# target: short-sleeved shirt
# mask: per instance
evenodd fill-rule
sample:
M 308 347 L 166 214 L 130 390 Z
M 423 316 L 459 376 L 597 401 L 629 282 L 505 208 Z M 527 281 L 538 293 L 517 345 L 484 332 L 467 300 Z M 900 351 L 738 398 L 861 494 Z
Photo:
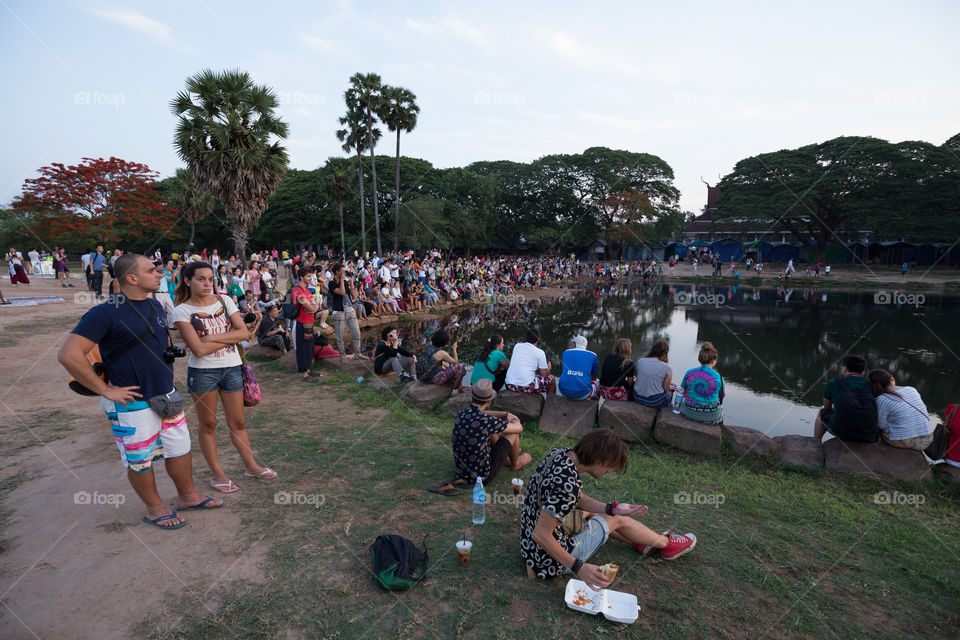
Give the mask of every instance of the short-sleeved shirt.
M 507 359 L 505 353 L 500 350 L 493 350 L 489 355 L 486 362 L 486 367 L 479 359 L 475 361 L 471 377 L 470 385 L 472 385 L 483 379 L 494 381 L 495 375 L 491 372 L 496 372 L 501 363 Z
M 566 551 L 572 552 L 574 545 L 573 539 L 562 529 L 562 521 L 576 506 L 581 495 L 582 482 L 574 464 L 567 454 L 569 449 L 561 447 L 550 451 L 537 467 L 530 478 L 524 496 L 520 519 L 520 553 L 527 566 L 533 569 L 537 576 L 543 579 L 561 574 L 566 568 L 554 559 L 533 540 L 533 532 L 542 511 L 546 511 L 559 521 L 552 535 Z
M 144 399 L 170 392 L 173 388 L 173 364 L 165 362 L 162 355 L 168 345 L 166 323 L 166 314 L 160 304 L 154 299 L 136 300 L 126 299 L 122 304 L 116 304 L 112 295 L 107 301 L 88 310 L 72 332 L 98 344 L 102 360 L 107 363 L 108 380 L 114 385 L 122 387 L 137 386 Z M 113 361 L 115 354 L 136 341 L 136 346 Z M 154 328 L 154 335 L 147 331 L 147 325 L 133 308 L 133 305 Z
M 264 315 L 257 331 L 257 336 L 258 340 L 265 338 L 269 332 L 281 326 L 281 320 L 279 316 L 275 320 L 271 320 L 268 315 Z M 279 335 L 278 333 L 273 335 Z
M 601 366 L 600 385 L 607 387 L 615 387 L 624 386 L 626 378 L 635 376 L 635 368 L 633 362 L 615 354 L 611 353 L 606 356 Z
M 295 304 L 299 305 L 299 313 L 296 319 L 297 322 L 306 326 L 312 326 L 314 321 L 314 315 L 303 306 L 301 300 L 313 300 L 313 295 L 301 285 L 296 285 L 291 292 L 291 302 Z
M 896 389 L 897 396 L 886 392 L 877 397 L 878 417 L 879 426 L 888 440 L 902 440 L 929 435 L 933 432 L 926 407 L 919 393 L 915 388 L 907 386 Z
M 207 335 L 227 333 L 232 330 L 231 316 L 239 311 L 237 306 L 230 298 L 223 298 L 223 303 L 219 300 L 210 305 L 200 307 L 185 303 L 175 306 L 173 314 L 174 323 L 183 322 L 189 323 L 196 331 L 199 337 Z M 238 366 L 243 363 L 235 344 L 226 346 L 218 351 L 202 356 L 197 356 L 191 352 L 188 363 L 189 367 L 204 369 L 208 369 Z
M 704 365 L 687 371 L 681 384 L 685 404 L 695 407 L 711 407 L 719 405 L 722 401 L 725 394 L 723 380 L 719 373 L 707 365 Z
M 477 477 L 485 478 L 489 475 L 491 466 L 490 453 L 490 437 L 500 433 L 507 428 L 507 420 L 489 415 L 473 404 L 458 412 L 452 432 L 452 447 L 454 459 L 456 478 L 463 479 L 473 483 Z
M 635 396 L 648 397 L 664 393 L 663 383 L 667 375 L 672 374 L 672 369 L 669 364 L 657 358 L 649 357 L 639 358 L 636 364 L 636 381 L 634 387 L 634 392 Z
M 825 387 L 823 397 L 831 401 L 833 409 L 833 411 L 830 415 L 829 422 L 831 427 L 835 426 L 836 414 L 836 410 L 845 392 L 840 386 L 838 379 L 830 379 Z M 844 379 L 847 386 L 853 391 L 858 391 L 862 389 L 866 383 L 866 377 L 858 375 L 849 375 Z
M 562 356 L 562 372 L 558 380 L 558 390 L 565 396 L 572 398 L 580 398 L 590 393 L 592 377 L 599 377 L 599 359 L 594 352 L 584 349 L 567 349 Z
M 522 342 L 515 345 L 510 358 L 510 363 L 505 380 L 506 384 L 518 386 L 526 386 L 531 385 L 538 374 L 538 369 L 546 369 L 547 363 L 545 352 L 534 344 L 527 342 Z

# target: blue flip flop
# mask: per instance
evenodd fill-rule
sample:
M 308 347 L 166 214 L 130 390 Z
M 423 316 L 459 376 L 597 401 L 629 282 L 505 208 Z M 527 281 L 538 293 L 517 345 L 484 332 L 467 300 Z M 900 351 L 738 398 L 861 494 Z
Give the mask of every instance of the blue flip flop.
M 207 495 L 204 500 L 197 504 L 192 506 L 186 507 L 179 507 L 180 511 L 195 510 L 210 510 L 222 507 L 225 503 L 221 502 L 221 504 L 212 506 L 204 506 L 214 501 L 215 499 Z
M 165 526 L 158 523 L 168 520 L 177 519 L 179 514 L 174 509 L 171 514 L 159 517 L 155 519 L 151 519 L 145 516 L 143 518 L 144 522 L 158 527 L 162 529 L 178 529 L 186 525 L 186 521 L 170 526 Z

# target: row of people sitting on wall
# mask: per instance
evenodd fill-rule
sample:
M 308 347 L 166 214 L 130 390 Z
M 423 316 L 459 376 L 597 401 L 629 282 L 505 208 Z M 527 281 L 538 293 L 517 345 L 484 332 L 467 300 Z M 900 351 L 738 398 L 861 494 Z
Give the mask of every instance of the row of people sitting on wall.
M 670 406 L 676 392 L 682 392 L 681 412 L 686 418 L 709 424 L 720 424 L 723 419 L 724 382 L 715 369 L 719 353 L 708 341 L 702 345 L 699 356 L 700 366 L 686 372 L 680 386 L 674 384 L 672 369 L 668 363 L 669 344 L 663 340 L 656 340 L 647 355 L 634 362 L 632 358 L 632 342 L 626 338 L 616 340 L 612 353 L 606 356 L 601 364 L 597 355 L 587 349 L 587 339 L 583 336 L 575 336 L 569 348 L 562 355 L 560 377 L 550 375 L 551 367 L 542 348 L 538 347 L 540 332 L 533 327 L 527 331 L 526 340 L 515 345 L 510 358 L 503 351 L 504 340 L 499 334 L 491 336 L 474 364 L 471 385 L 482 379 L 489 379 L 497 391 L 502 388 L 519 393 L 556 393 L 573 401 L 600 397 L 610 401 L 633 401 L 654 408 Z

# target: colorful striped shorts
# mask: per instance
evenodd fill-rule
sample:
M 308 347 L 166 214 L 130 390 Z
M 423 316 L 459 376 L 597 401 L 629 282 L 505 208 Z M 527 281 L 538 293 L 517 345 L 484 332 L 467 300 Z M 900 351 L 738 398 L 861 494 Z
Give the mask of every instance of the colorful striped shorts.
M 190 452 L 190 438 L 183 411 L 173 418 L 163 419 L 151 409 L 146 401 L 128 402 L 125 406 L 100 397 L 101 407 L 107 416 L 125 468 L 141 473 L 151 470 L 154 459 L 179 457 Z

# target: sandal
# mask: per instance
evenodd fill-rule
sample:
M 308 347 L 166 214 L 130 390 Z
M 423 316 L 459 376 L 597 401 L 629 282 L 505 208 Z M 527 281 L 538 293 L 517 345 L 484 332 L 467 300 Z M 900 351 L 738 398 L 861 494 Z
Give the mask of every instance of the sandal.
M 462 479 L 455 479 L 427 489 L 428 491 L 449 497 L 459 495 L 459 489 L 464 489 L 468 488 L 468 483 Z
M 269 468 L 264 468 L 264 470 L 258 474 L 253 474 L 246 471 L 244 473 L 244 477 L 250 477 L 259 479 L 270 480 L 275 479 L 279 476 L 276 472 Z
M 160 524 L 160 522 L 179 518 L 177 511 L 173 510 L 171 514 L 152 519 L 146 516 L 142 517 L 142 521 L 162 529 L 178 529 L 186 525 L 186 520 L 177 524 L 168 526 Z
M 225 483 L 217 483 L 213 480 L 210 481 L 210 486 L 222 493 L 230 493 L 238 491 L 239 487 L 234 484 L 230 479 Z
M 192 506 L 182 507 L 184 506 L 179 507 L 180 510 L 210 510 L 219 508 L 225 505 L 222 501 L 220 505 L 206 506 L 214 501 L 215 499 L 207 495 L 204 500 L 197 504 Z

